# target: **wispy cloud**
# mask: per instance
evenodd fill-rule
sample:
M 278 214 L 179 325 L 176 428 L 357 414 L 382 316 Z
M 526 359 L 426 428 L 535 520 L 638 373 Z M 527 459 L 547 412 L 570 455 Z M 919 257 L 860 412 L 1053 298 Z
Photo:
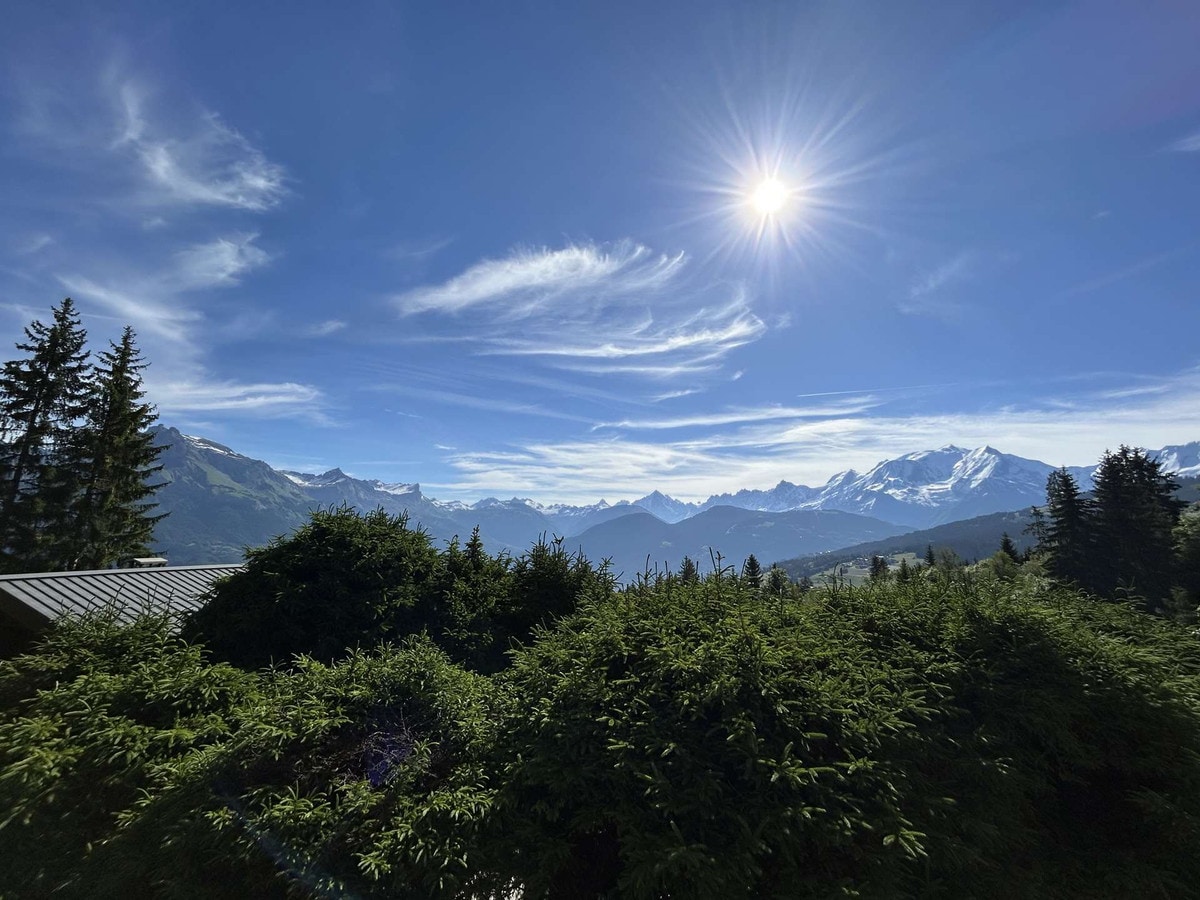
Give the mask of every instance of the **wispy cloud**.
M 59 282 L 70 295 L 85 302 L 84 310 L 88 301 L 100 307 L 104 312 L 126 324 L 130 324 L 141 334 L 150 334 L 174 343 L 187 342 L 189 324 L 197 322 L 202 318 L 198 312 L 172 302 L 155 288 L 153 279 L 144 282 L 140 285 L 130 282 L 128 286 L 118 287 L 112 284 L 101 283 L 83 275 L 67 274 L 58 276 Z
M 201 313 L 189 305 L 181 294 L 237 285 L 243 274 L 267 264 L 269 256 L 254 244 L 255 235 L 241 234 L 189 246 L 177 251 L 167 265 L 151 269 L 142 268 L 134 272 L 114 270 L 106 276 L 94 276 L 64 272 L 57 277 L 61 285 L 79 299 L 97 304 L 108 313 L 135 327 L 139 333 L 150 333 L 177 343 L 189 343 L 194 339 L 190 327 L 203 320 Z
M 688 388 L 679 390 L 669 391 L 654 395 L 648 399 L 652 402 L 657 403 L 693 395 L 700 393 L 702 389 L 698 388 Z
M 66 66 L 51 69 L 32 65 L 17 72 L 12 88 L 15 116 L 11 132 L 12 151 L 55 169 L 56 177 L 45 182 L 46 194 L 60 189 L 62 196 L 42 199 L 52 214 L 69 207 L 53 232 L 27 234 L 14 248 L 28 269 L 36 264 L 43 283 L 50 278 L 77 300 L 94 339 L 132 324 L 146 359 L 148 396 L 164 416 L 192 416 L 197 413 L 298 417 L 311 422 L 325 422 L 322 392 L 296 379 L 248 374 L 239 379 L 213 373 L 210 363 L 225 344 L 263 330 L 274 314 L 258 304 L 227 302 L 220 297 L 274 260 L 259 244 L 257 231 L 221 224 L 222 219 L 270 210 L 287 196 L 286 171 L 216 113 L 198 107 L 185 96 L 170 96 L 119 64 L 83 72 Z M 123 219 L 101 233 L 74 227 L 86 211 Z
M 307 331 L 307 335 L 311 337 L 323 337 L 331 335 L 346 328 L 348 323 L 340 320 L 330 319 L 312 326 Z
M 219 238 L 205 243 L 193 245 L 176 253 L 175 276 L 179 290 L 192 290 L 237 285 L 245 273 L 264 266 L 270 262 L 270 256 L 254 243 L 259 235 L 251 233 Z
M 772 420 L 746 421 L 718 415 L 694 419 L 702 434 L 663 442 L 615 434 L 556 442 L 529 442 L 514 446 L 471 451 L 461 449 L 447 453 L 446 460 L 461 476 L 453 483 L 433 485 L 447 495 L 476 496 L 484 492 L 577 502 L 638 497 L 656 488 L 686 500 L 746 487 L 766 487 L 782 479 L 819 486 L 837 471 L 852 468 L 863 471 L 884 458 L 952 443 L 971 447 L 989 444 L 1002 450 L 1057 465 L 1083 465 L 1095 461 L 1104 450 L 1125 442 L 1153 448 L 1180 441 L 1180 434 L 1200 435 L 1200 369 L 1192 369 L 1166 379 L 1132 379 L 1136 384 L 1046 397 L 1025 405 L 986 410 L 931 412 L 917 416 L 889 414 L 885 406 L 843 415 L 833 408 L 828 416 L 781 423 Z
M 763 336 L 768 328 L 752 309 L 746 292 L 738 286 L 698 287 L 685 278 L 686 256 L 657 254 L 631 241 L 605 248 L 594 244 L 570 245 L 561 249 L 522 250 L 502 259 L 484 260 L 445 282 L 400 293 L 393 301 L 403 316 L 425 315 L 451 318 L 457 338 L 473 343 L 476 354 L 535 357 L 556 368 L 584 373 L 620 374 L 662 378 L 713 371 L 728 353 Z
M 319 416 L 321 392 L 313 386 L 294 383 L 253 383 L 247 384 L 225 381 L 155 380 L 148 378 L 153 400 L 161 410 L 173 412 L 252 412 L 258 415 L 275 416 L 296 415 Z
M 419 263 L 425 261 L 455 242 L 453 238 L 431 238 L 423 240 L 402 241 L 392 246 L 385 251 L 385 255 L 392 259 L 407 263 Z
M 1200 130 L 1169 144 L 1165 149 L 1172 152 L 1200 152 Z
M 907 314 L 930 315 L 945 317 L 953 315 L 958 311 L 959 303 L 957 299 L 945 296 L 945 289 L 968 279 L 976 266 L 977 255 L 970 251 L 964 251 L 915 279 L 908 289 L 906 296 L 898 305 L 900 311 Z
M 655 419 L 623 420 L 616 422 L 598 424 L 592 429 L 655 430 L 669 430 L 762 422 L 770 422 L 852 415 L 864 412 L 878 405 L 878 401 L 874 397 L 864 396 L 825 406 L 797 407 L 773 406 L 729 410 L 721 412 Z
M 147 371 L 148 395 L 163 415 L 187 415 L 199 412 L 246 413 L 270 417 L 295 417 L 327 425 L 322 392 L 310 385 L 290 382 L 245 382 L 212 378 L 204 361 L 213 336 L 226 335 L 240 339 L 272 319 L 270 312 L 247 310 L 228 319 L 211 320 L 189 299 L 192 294 L 236 286 L 244 275 L 270 262 L 268 255 L 254 244 L 255 235 L 240 234 L 188 246 L 168 256 L 165 265 L 133 271 L 112 270 L 97 278 L 72 272 L 59 275 L 57 280 L 80 304 L 85 314 L 106 316 L 121 324 L 131 324 L 136 330 L 147 359 L 153 363 Z
M 44 152 L 53 152 L 70 171 L 94 174 L 94 180 L 109 188 L 102 200 L 109 206 L 139 211 L 144 216 L 148 208 L 207 206 L 259 212 L 276 207 L 289 192 L 285 167 L 268 159 L 264 152 L 218 114 L 175 99 L 163 99 L 144 81 L 112 67 L 94 76 L 95 91 L 80 90 L 76 84 L 18 79 L 19 134 Z
M 215 112 L 203 112 L 186 124 L 172 128 L 146 117 L 147 92 L 134 82 L 126 81 L 117 88 L 117 105 L 124 119 L 119 124 L 120 135 L 113 144 L 113 150 L 130 150 L 140 162 L 155 199 L 161 202 L 223 206 L 254 211 L 264 211 L 277 205 L 286 194 L 286 176 L 283 167 L 272 162 L 235 129 L 225 124 Z
M 688 353 L 703 351 L 711 358 L 756 339 L 763 334 L 765 327 L 761 320 L 748 309 L 742 297 L 722 308 L 710 309 L 667 326 L 657 326 L 653 319 L 648 318 L 618 338 L 598 343 L 552 345 L 533 340 L 512 339 L 500 342 L 493 352 L 514 355 L 562 356 L 583 359 L 618 359 L 683 352 Z
M 655 290 L 672 279 L 684 262 L 683 254 L 672 257 L 654 255 L 647 247 L 623 242 L 608 252 L 594 245 L 572 245 L 560 250 L 521 250 L 503 259 L 481 261 L 443 284 L 421 287 L 395 297 L 396 306 L 405 314 L 434 310 L 451 313 L 479 305 L 502 307 L 507 316 L 523 319 L 542 311 L 568 295 L 602 288 L 609 295 Z
M 1193 241 L 1183 247 L 1150 256 L 1118 269 L 1076 285 L 1063 292 L 1062 296 L 1066 297 L 1089 293 L 1163 265 L 1197 246 L 1197 242 Z
M 32 256 L 54 244 L 55 240 L 52 236 L 46 233 L 36 233 L 16 241 L 12 249 L 19 256 Z
M 501 398 L 456 391 L 403 384 L 392 383 L 374 385 L 373 389 L 392 394 L 411 397 L 424 402 L 430 401 L 489 412 L 585 423 L 591 422 L 584 417 L 555 409 L 539 403 L 514 401 Z

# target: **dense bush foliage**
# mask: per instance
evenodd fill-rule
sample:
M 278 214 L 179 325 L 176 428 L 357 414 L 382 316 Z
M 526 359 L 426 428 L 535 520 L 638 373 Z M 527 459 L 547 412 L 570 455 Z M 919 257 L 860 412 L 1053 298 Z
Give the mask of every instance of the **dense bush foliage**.
M 1191 634 L 1123 607 L 1093 604 L 1063 590 L 955 574 L 916 581 L 823 592 L 782 609 L 712 580 L 693 589 L 653 589 L 594 604 L 518 655 L 510 682 L 525 714 L 504 735 L 509 744 L 499 800 L 516 856 L 522 848 L 539 847 L 520 879 L 536 889 L 566 896 L 615 886 L 623 896 L 937 896 L 1120 897 L 1155 887 L 1167 896 L 1185 896 L 1200 874 L 1192 849 L 1200 833 L 1200 647 Z
M 435 618 L 431 585 L 436 581 L 440 563 L 439 555 L 424 532 L 408 528 L 406 519 L 393 517 L 380 510 L 361 516 L 344 509 L 315 512 L 311 521 L 286 538 L 278 538 L 266 547 L 248 550 L 244 569 L 217 585 L 213 599 L 190 622 L 184 633 L 202 639 L 220 656 L 242 666 L 256 667 L 274 662 L 287 663 L 297 654 L 308 654 L 323 660 L 336 659 L 358 644 L 374 645 L 417 630 Z
M 125 629 L 104 618 L 63 623 L 38 653 L 0 667 L 0 810 L 0 891 L 6 896 L 116 896 L 122 893 L 222 897 L 371 894 L 382 896 L 451 894 L 474 877 L 467 864 L 472 818 L 490 805 L 478 749 L 490 746 L 505 694 L 502 688 L 455 666 L 425 640 L 411 639 L 377 654 L 354 653 L 332 667 L 302 657 L 292 670 L 251 674 L 204 659 L 197 649 L 169 635 L 165 619 L 145 620 Z
M 120 626 L 107 617 L 59 622 L 36 652 L 0 666 L 0 894 L 16 896 L 660 897 L 1187 897 L 1200 880 L 1200 639 L 1186 628 L 1123 604 L 1095 602 L 1007 563 L 967 570 L 945 566 L 849 588 L 836 582 L 800 595 L 769 590 L 744 577 L 664 578 L 617 592 L 605 575 L 546 541 L 518 561 L 488 557 L 476 540 L 439 552 L 397 520 L 328 513 L 295 540 L 257 552 L 238 591 L 224 591 L 200 619 L 219 653 L 173 635 L 162 618 Z M 258 629 L 236 644 L 233 623 Z M 487 628 L 504 631 L 504 645 L 489 641 Z M 287 666 L 256 668 L 268 656 Z
M 338 659 L 355 647 L 366 647 L 423 631 L 455 658 L 481 671 L 502 668 L 512 643 L 527 640 L 535 626 L 571 611 L 579 594 L 590 589 L 611 590 L 611 579 L 583 558 L 565 551 L 561 541 L 540 540 L 516 560 L 488 555 L 476 530 L 464 547 L 455 542 L 439 553 L 424 530 L 409 527 L 406 517 L 390 515 L 379 509 L 362 517 L 346 508 L 314 512 L 308 524 L 263 548 L 248 550 L 245 569 L 216 585 L 213 598 L 185 627 L 185 637 L 203 642 L 218 656 L 244 668 L 287 663 L 299 653 L 325 661 Z

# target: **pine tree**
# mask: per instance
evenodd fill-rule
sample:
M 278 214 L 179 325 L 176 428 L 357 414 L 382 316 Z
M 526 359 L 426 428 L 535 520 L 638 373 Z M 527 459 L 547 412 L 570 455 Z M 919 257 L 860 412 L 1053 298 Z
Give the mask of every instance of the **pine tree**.
M 776 564 L 773 564 L 768 571 L 767 576 L 767 590 L 772 596 L 781 597 L 787 593 L 790 583 L 786 571 Z
M 889 573 L 889 566 L 886 558 L 878 555 L 874 555 L 871 560 L 869 577 L 872 580 L 878 581 L 886 578 Z
M 742 578 L 746 584 L 753 588 L 757 589 L 761 584 L 762 578 L 762 573 L 761 566 L 754 554 L 750 554 L 744 562 L 742 570 Z
M 1174 531 L 1176 559 L 1176 580 L 1186 602 L 1194 611 L 1200 604 L 1200 507 L 1195 507 L 1181 515 Z
M 1143 598 L 1150 609 L 1159 610 L 1168 596 L 1173 582 L 1174 546 L 1173 531 L 1183 505 L 1174 496 L 1177 484 L 1172 476 L 1163 472 L 1160 464 L 1144 451 L 1122 445 L 1116 453 L 1106 452 L 1097 471 L 1094 483 L 1096 540 L 1099 551 L 1096 562 L 1098 592 L 1115 597 L 1121 589 Z
M 48 325 L 36 320 L 25 329 L 26 341 L 15 346 L 27 356 L 5 363 L 0 378 L 0 556 L 3 568 L 13 570 L 61 567 L 61 552 L 76 527 L 70 511 L 81 481 L 78 427 L 87 412 L 90 388 L 86 335 L 70 297 L 53 309 L 53 323 Z
M 690 557 L 685 555 L 681 563 L 679 571 L 679 577 L 682 582 L 690 584 L 695 583 L 699 580 L 699 576 L 697 567 L 695 563 Z
M 1096 587 L 1098 561 L 1094 552 L 1092 524 L 1093 504 L 1080 493 L 1076 479 L 1063 468 L 1050 473 L 1047 479 L 1046 523 L 1043 530 L 1044 542 L 1039 548 L 1048 554 L 1050 572 L 1057 578 L 1091 589 Z
M 96 370 L 94 394 L 82 440 L 86 457 L 83 482 L 76 504 L 77 536 L 70 562 L 72 568 L 101 568 L 122 558 L 148 554 L 155 523 L 164 516 L 150 514 L 157 504 L 149 500 L 162 483 L 149 484 L 146 479 L 163 468 L 155 463 L 166 447 L 155 443 L 155 434 L 149 430 L 157 417 L 153 405 L 144 402 L 141 372 L 146 366 L 136 346 L 136 337 L 132 327 L 125 327 L 120 343 L 110 343 L 110 349 L 102 354 Z
M 1005 532 L 1003 532 L 999 549 L 1010 558 L 1013 562 L 1018 563 L 1022 562 L 1022 557 L 1010 536 Z
M 927 547 L 924 559 L 926 566 L 931 569 L 935 567 L 937 561 L 933 549 L 931 542 Z

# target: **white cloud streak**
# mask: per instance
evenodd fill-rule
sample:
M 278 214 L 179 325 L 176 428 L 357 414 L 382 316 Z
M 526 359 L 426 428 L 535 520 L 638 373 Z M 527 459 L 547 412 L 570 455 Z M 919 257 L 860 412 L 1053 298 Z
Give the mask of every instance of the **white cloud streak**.
M 51 235 L 44 233 L 38 233 L 31 235 L 24 239 L 19 241 L 14 245 L 13 250 L 17 255 L 24 256 L 32 256 L 49 247 L 55 243 L 55 239 Z
M 422 287 L 396 295 L 392 300 L 403 317 L 423 315 L 449 319 L 457 337 L 473 344 L 478 355 L 536 357 L 555 368 L 591 374 L 619 374 L 663 379 L 717 370 L 726 354 L 765 335 L 767 329 L 741 288 L 731 288 L 697 289 L 684 280 L 685 255 L 660 255 L 629 241 L 605 248 L 592 244 L 570 245 L 562 249 L 520 250 L 503 259 L 481 261 L 444 283 Z
M 209 242 L 194 245 L 176 253 L 174 275 L 179 290 L 194 290 L 237 285 L 245 273 L 264 266 L 270 262 L 271 257 L 254 243 L 259 235 L 251 233 L 219 238 Z
M 657 419 L 629 420 L 598 424 L 592 429 L 657 430 L 669 430 L 762 422 L 770 422 L 852 415 L 864 412 L 878 405 L 878 401 L 871 397 L 863 397 L 828 406 L 798 407 L 770 406 L 757 408 L 736 409 L 723 412 Z
M 147 371 L 148 395 L 164 415 L 181 416 L 201 412 L 301 418 L 325 425 L 322 393 L 313 386 L 288 382 L 239 383 L 231 380 L 213 380 L 201 361 L 204 355 L 201 341 L 230 327 L 241 336 L 253 323 L 244 314 L 229 321 L 211 322 L 189 302 L 189 294 L 236 286 L 246 274 L 270 263 L 270 256 L 255 244 L 257 235 L 240 233 L 186 246 L 168 257 L 164 266 L 131 274 L 114 270 L 99 278 L 72 273 L 58 275 L 59 283 L 80 302 L 85 313 L 96 310 L 122 324 L 132 324 L 152 365 Z
M 747 487 L 767 487 L 782 479 L 816 486 L 847 467 L 863 471 L 883 459 L 951 443 L 971 447 L 989 444 L 1002 450 L 1056 465 L 1085 465 L 1096 461 L 1105 450 L 1124 443 L 1153 448 L 1200 438 L 1200 368 L 1170 378 L 1138 383 L 1132 390 L 1110 389 L 1048 398 L 1025 407 L 934 413 L 917 416 L 858 413 L 843 415 L 832 409 L 827 417 L 791 421 L 743 420 L 734 414 L 675 420 L 674 424 L 696 427 L 703 433 L 659 443 L 618 434 L 559 442 L 532 442 L 521 446 L 449 453 L 446 460 L 462 475 L 455 483 L 436 486 L 448 495 L 476 496 L 485 492 L 562 502 L 593 502 L 600 497 L 633 499 L 657 488 L 686 501 Z M 633 422 L 627 431 L 635 431 L 641 423 Z
M 228 381 L 166 380 L 157 382 L 148 376 L 147 383 L 154 401 L 161 412 L 176 413 L 207 412 L 251 412 L 258 415 L 279 416 L 300 414 L 306 416 L 317 415 L 321 396 L 319 390 L 309 385 L 286 382 L 282 383 L 257 383 L 245 384 Z
M 134 152 L 156 202 L 221 206 L 253 211 L 264 211 L 277 205 L 287 193 L 285 169 L 271 161 L 236 130 L 225 124 L 217 114 L 206 111 L 186 127 L 173 130 L 147 119 L 145 112 L 147 93 L 132 81 L 119 86 L 117 102 L 124 120 L 119 124 L 120 135 L 113 145 L 113 150 L 128 150 Z
M 1089 293 L 1106 287 L 1160 266 L 1176 258 L 1185 252 L 1195 247 L 1197 242 L 1192 242 L 1182 247 L 1145 258 L 1120 269 L 1076 285 L 1063 292 L 1064 297 Z
M 269 256 L 254 244 L 256 235 L 239 234 L 187 247 L 174 254 L 171 264 L 155 271 L 135 273 L 115 273 L 103 279 L 72 273 L 59 274 L 58 279 L 64 288 L 77 298 L 95 303 L 108 313 L 133 326 L 140 333 L 152 334 L 177 344 L 188 344 L 194 340 L 193 327 L 204 319 L 200 312 L 188 306 L 180 294 L 237 285 L 242 275 L 269 263 Z
M 970 277 L 976 265 L 976 255 L 970 251 L 964 251 L 921 276 L 912 283 L 905 298 L 897 305 L 900 311 L 907 314 L 947 317 L 954 315 L 958 310 L 958 302 L 944 296 L 945 289 Z
M 1169 151 L 1174 152 L 1200 152 L 1200 130 L 1170 144 L 1165 148 Z
M 939 266 L 916 281 L 909 290 L 909 298 L 914 299 L 940 290 L 945 286 L 966 276 L 970 268 L 972 260 L 972 254 L 964 252 Z
M 84 276 L 70 274 L 59 276 L 58 280 L 70 295 L 98 306 L 108 314 L 124 323 L 132 325 L 139 334 L 150 334 L 176 344 L 188 342 L 189 326 L 201 320 L 199 313 L 174 302 L 157 290 L 153 279 L 124 289 L 101 283 Z
M 260 212 L 275 208 L 288 194 L 287 171 L 217 114 L 175 100 L 156 102 L 154 92 L 143 82 L 113 69 L 96 78 L 96 93 L 79 90 L 79 84 L 18 81 L 17 93 L 21 108 L 19 127 L 22 138 L 33 140 L 38 152 L 59 154 L 67 170 L 91 173 L 110 190 L 103 202 L 110 208 L 129 210 L 144 218 L 148 209 L 211 207 Z
M 325 337 L 347 328 L 347 323 L 343 321 L 330 319 L 310 327 L 307 331 L 307 335 L 311 337 Z
M 643 246 L 624 242 L 608 252 L 592 245 L 569 246 L 560 250 L 521 250 L 503 259 L 482 261 L 441 285 L 424 286 L 398 295 L 394 300 L 398 308 L 405 315 L 433 310 L 452 313 L 483 304 L 504 307 L 508 316 L 527 318 L 569 295 L 602 287 L 608 295 L 647 291 L 661 287 L 672 279 L 685 261 L 682 254 L 673 257 L 655 256 Z
M 243 381 L 214 377 L 204 363 L 217 342 L 244 338 L 249 330 L 270 321 L 271 313 L 250 307 L 211 309 L 220 302 L 206 292 L 238 286 L 245 277 L 273 261 L 257 243 L 258 233 L 225 229 L 213 237 L 213 215 L 265 211 L 277 206 L 287 194 L 286 171 L 215 113 L 200 110 L 179 98 L 157 98 L 147 85 L 114 66 L 85 78 L 60 79 L 61 71 L 16 79 L 18 148 L 60 166 L 73 208 L 87 206 L 143 224 L 145 240 L 118 238 L 109 246 L 93 237 L 73 247 L 69 225 L 53 236 L 38 233 L 17 250 L 27 255 L 43 253 L 46 272 L 77 300 L 90 328 L 132 324 L 150 367 L 146 373 L 148 396 L 166 416 L 202 412 L 296 417 L 323 422 L 323 398 L 318 388 L 289 381 L 272 382 L 250 375 Z M 169 244 L 157 231 L 170 225 L 174 233 L 192 235 Z

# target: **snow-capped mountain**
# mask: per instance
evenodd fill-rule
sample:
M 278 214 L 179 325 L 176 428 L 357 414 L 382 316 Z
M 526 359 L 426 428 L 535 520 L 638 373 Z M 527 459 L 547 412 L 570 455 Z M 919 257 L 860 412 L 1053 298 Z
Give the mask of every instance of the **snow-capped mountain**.
M 1180 477 L 1200 477 L 1200 441 L 1182 445 L 1173 445 L 1165 447 L 1152 455 L 1161 463 L 1164 471 L 1170 472 Z
M 780 481 L 774 488 L 715 495 L 702 502 L 684 502 L 657 491 L 635 501 L 585 505 L 543 504 L 527 498 L 486 498 L 472 504 L 425 497 L 418 483 L 358 479 L 336 468 L 317 474 L 277 470 L 211 440 L 160 427 L 160 440 L 171 447 L 162 457 L 166 485 L 156 498 L 165 517 L 156 534 L 161 549 L 179 563 L 238 560 L 243 547 L 258 545 L 303 523 L 312 508 L 348 505 L 365 511 L 379 507 L 393 514 L 404 513 L 438 541 L 466 538 L 477 525 L 490 549 L 520 551 L 543 534 L 582 538 L 590 530 L 624 516 L 647 513 L 670 525 L 696 518 L 699 526 L 722 517 L 701 518 L 703 512 L 730 507 L 769 515 L 755 526 L 767 530 L 775 517 L 797 511 L 834 511 L 855 514 L 904 529 L 923 528 L 996 512 L 1018 510 L 1043 503 L 1046 478 L 1053 466 L 986 447 L 967 449 L 952 445 L 884 460 L 862 474 L 850 469 L 834 475 L 820 488 Z M 1199 441 L 1153 451 L 1166 470 L 1184 477 L 1200 476 Z M 1095 465 L 1068 468 L 1084 490 L 1090 489 Z M 713 534 L 710 544 L 721 548 L 732 539 Z M 599 533 L 610 534 L 621 530 L 614 522 Z M 583 549 L 603 555 L 605 547 Z
M 899 524 L 925 527 L 984 514 L 1011 510 L 1044 502 L 1046 477 L 1054 468 L 1048 464 L 1003 453 L 988 446 L 970 450 L 948 445 L 937 450 L 917 452 L 879 463 L 865 474 L 858 475 L 852 471 L 834 476 L 815 498 L 803 504 L 805 508 L 836 509 L 868 515 Z
M 733 494 L 726 493 L 712 496 L 701 505 L 701 509 L 722 505 L 762 511 L 783 511 L 802 508 L 819 496 L 820 490 L 782 480 L 775 487 L 768 490 L 743 489 Z
M 837 510 L 866 515 L 896 524 L 922 528 L 996 512 L 1010 511 L 1043 503 L 1047 476 L 1058 467 L 1006 453 L 989 446 L 971 449 L 948 445 L 936 450 L 920 451 L 879 463 L 863 475 L 851 469 L 833 475 L 823 487 L 814 488 L 783 481 L 770 490 L 745 490 L 712 496 L 702 503 L 685 503 L 658 492 L 633 502 L 667 522 L 675 522 L 719 505 L 752 510 L 778 512 L 798 509 Z M 1163 469 L 1180 477 L 1200 477 L 1200 441 L 1149 452 L 1163 464 Z M 1084 491 L 1090 490 L 1097 465 L 1066 467 Z
M 666 523 L 675 523 L 692 516 L 703 509 L 703 505 L 680 501 L 657 490 L 635 501 L 631 504 L 645 510 Z

